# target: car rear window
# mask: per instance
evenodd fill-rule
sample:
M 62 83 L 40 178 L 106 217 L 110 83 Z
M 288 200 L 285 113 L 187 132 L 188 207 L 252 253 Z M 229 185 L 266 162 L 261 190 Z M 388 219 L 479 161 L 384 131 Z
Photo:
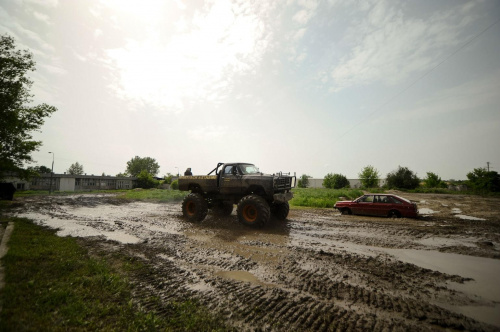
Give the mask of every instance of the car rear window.
M 402 204 L 402 202 L 396 198 L 394 197 L 388 196 L 388 198 L 391 203 L 398 204 Z
M 409 200 L 399 196 L 395 196 L 397 197 L 397 199 L 407 202 L 407 203 L 411 204 L 411 202 Z

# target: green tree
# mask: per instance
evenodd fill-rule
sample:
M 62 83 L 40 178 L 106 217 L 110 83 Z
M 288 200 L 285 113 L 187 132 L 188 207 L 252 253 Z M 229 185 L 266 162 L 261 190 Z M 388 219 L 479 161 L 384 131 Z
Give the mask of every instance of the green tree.
M 476 168 L 473 172 L 469 172 L 467 175 L 468 181 L 465 183 L 469 186 L 474 190 L 480 192 L 500 192 L 500 175 L 495 171 L 488 171 L 483 168 Z
M 83 175 L 84 173 L 83 165 L 82 165 L 77 162 L 75 162 L 68 168 L 67 173 L 73 175 Z
M 446 183 L 436 174 L 432 172 L 427 172 L 427 177 L 423 180 L 426 188 L 446 188 Z
M 379 173 L 377 169 L 370 165 L 369 165 L 365 167 L 364 167 L 360 173 L 358 175 L 361 181 L 362 186 L 366 188 L 369 188 L 378 187 L 379 183 Z
M 398 169 L 394 171 L 387 174 L 386 185 L 390 188 L 410 189 L 414 189 L 418 187 L 420 183 L 420 180 L 415 173 L 406 167 L 398 166 Z
M 167 184 L 171 184 L 172 182 L 173 175 L 171 173 L 167 173 L 164 177 L 164 183 Z
M 299 180 L 297 186 L 300 188 L 307 188 L 309 185 L 309 178 L 311 178 L 311 176 L 304 174 L 303 174 Z
M 44 119 L 57 110 L 55 107 L 44 104 L 34 106 L 30 89 L 33 83 L 28 77 L 29 73 L 35 70 L 35 64 L 32 53 L 27 50 L 15 50 L 15 42 L 13 38 L 4 34 L 0 38 L 0 171 L 0 178 L 4 176 L 6 172 L 12 172 L 23 179 L 35 174 L 29 169 L 23 169 L 24 165 L 33 162 L 31 153 L 38 150 L 43 142 L 33 140 L 32 132 L 39 131 L 44 123 Z
M 137 175 L 136 186 L 136 187 L 146 189 L 153 188 L 158 186 L 158 181 L 154 179 L 152 175 L 145 170 L 143 170 Z
M 350 184 L 348 180 L 344 175 L 340 174 L 336 174 L 328 173 L 325 177 L 323 181 L 323 187 L 333 189 L 337 189 L 346 188 L 350 186 Z
M 33 173 L 40 174 L 49 174 L 51 173 L 51 169 L 45 166 L 36 166 L 34 167 L 28 167 L 28 170 Z
M 145 171 L 153 176 L 157 175 L 160 167 L 154 158 L 146 157 L 142 158 L 138 156 L 136 156 L 127 162 L 126 173 L 132 175 L 130 176 L 136 177 L 143 171 Z

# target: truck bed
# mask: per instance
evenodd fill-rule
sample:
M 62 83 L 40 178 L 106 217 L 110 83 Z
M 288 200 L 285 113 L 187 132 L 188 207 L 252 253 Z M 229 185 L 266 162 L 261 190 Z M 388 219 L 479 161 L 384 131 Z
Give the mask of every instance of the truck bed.
M 197 176 L 183 176 L 179 177 L 179 190 L 187 191 L 190 189 L 190 185 L 197 185 L 201 187 L 206 192 L 213 192 L 218 190 L 217 184 L 217 180 L 218 176 L 216 175 L 201 175 Z

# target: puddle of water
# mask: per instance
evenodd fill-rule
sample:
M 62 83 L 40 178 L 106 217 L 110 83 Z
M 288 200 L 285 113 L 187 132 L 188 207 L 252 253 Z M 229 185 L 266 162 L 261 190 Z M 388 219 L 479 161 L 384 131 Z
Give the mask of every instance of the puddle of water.
M 457 214 L 458 215 L 454 215 L 457 217 L 464 220 L 479 221 L 483 221 L 487 219 L 481 218 L 480 218 L 469 216 Z
M 389 254 L 395 256 L 398 260 L 416 265 L 425 268 L 438 271 L 452 275 L 458 275 L 467 278 L 472 278 L 475 280 L 465 282 L 462 284 L 451 282 L 448 287 L 467 294 L 473 298 L 477 296 L 490 303 L 489 305 L 467 306 L 452 306 L 445 304 L 437 303 L 439 305 L 473 318 L 496 326 L 500 326 L 500 317 L 498 314 L 500 311 L 500 284 L 497 279 L 500 275 L 500 260 L 449 253 L 443 253 L 436 251 L 429 251 L 409 249 L 387 249 L 382 249 Z
M 500 260 L 488 258 L 479 257 L 450 253 L 444 253 L 436 251 L 431 251 L 411 249 L 399 249 L 379 248 L 382 250 L 396 257 L 401 261 L 417 265 L 421 267 L 453 275 L 458 275 L 467 278 L 473 278 L 475 282 L 466 282 L 458 287 L 466 289 L 468 293 L 478 295 L 488 300 L 500 302 L 500 283 L 497 282 L 500 275 Z
M 148 237 L 152 233 L 158 233 L 179 234 L 182 226 L 178 223 L 170 221 L 164 217 L 168 212 L 164 205 L 155 204 L 140 202 L 129 204 L 125 210 L 122 206 L 110 205 L 100 205 L 96 207 L 81 207 L 61 206 L 62 210 L 55 213 L 42 210 L 35 212 L 20 213 L 18 216 L 33 219 L 37 224 L 41 224 L 58 230 L 57 235 L 62 236 L 84 237 L 101 236 L 105 237 L 106 239 L 128 244 L 143 242 L 142 238 Z M 148 222 L 141 222 L 147 217 Z
M 429 215 L 440 212 L 441 211 L 435 211 L 429 208 L 419 208 L 418 211 L 419 214 L 422 215 Z

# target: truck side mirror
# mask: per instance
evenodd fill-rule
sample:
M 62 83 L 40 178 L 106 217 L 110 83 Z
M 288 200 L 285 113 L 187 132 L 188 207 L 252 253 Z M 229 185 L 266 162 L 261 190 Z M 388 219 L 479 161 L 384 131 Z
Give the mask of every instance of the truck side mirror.
M 233 167 L 231 171 L 232 175 L 237 175 L 237 171 L 236 167 Z

